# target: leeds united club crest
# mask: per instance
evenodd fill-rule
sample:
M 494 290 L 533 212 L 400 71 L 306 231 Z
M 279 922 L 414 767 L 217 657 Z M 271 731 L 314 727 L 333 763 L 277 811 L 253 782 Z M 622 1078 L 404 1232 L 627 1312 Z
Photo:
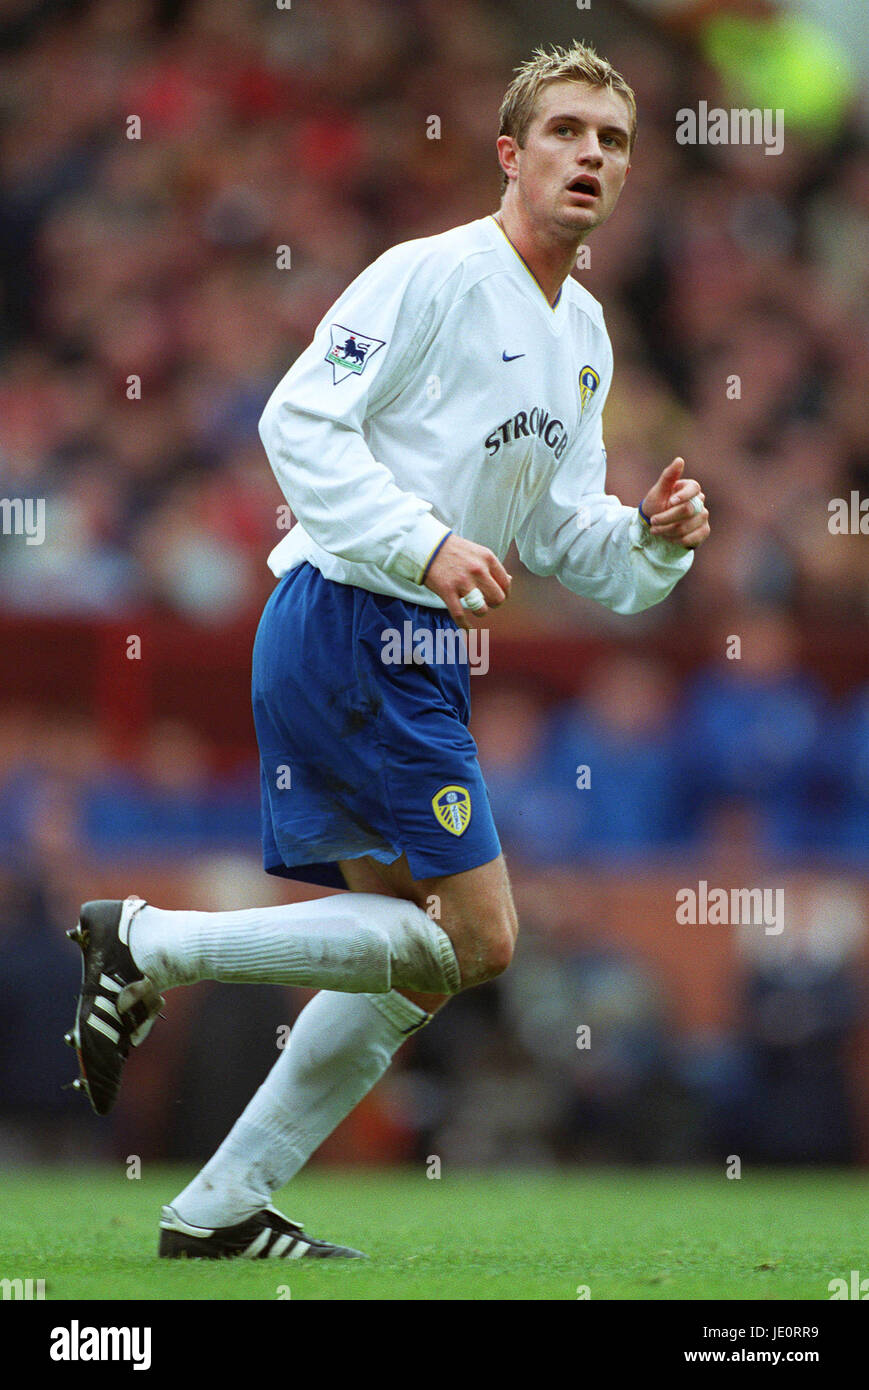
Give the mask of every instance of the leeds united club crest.
M 442 827 L 455 836 L 461 836 L 469 824 L 471 813 L 471 800 L 467 789 L 458 785 L 448 785 L 439 790 L 432 799 L 432 806 L 435 816 Z
M 585 365 L 579 373 L 579 383 L 581 402 L 581 413 L 583 413 L 600 384 L 599 374 L 589 365 Z

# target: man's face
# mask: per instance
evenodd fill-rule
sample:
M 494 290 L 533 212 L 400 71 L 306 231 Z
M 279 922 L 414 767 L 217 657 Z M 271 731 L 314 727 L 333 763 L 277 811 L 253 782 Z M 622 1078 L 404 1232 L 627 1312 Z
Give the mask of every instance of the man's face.
M 516 175 L 514 193 L 533 222 L 543 231 L 562 233 L 566 240 L 582 237 L 608 219 L 616 204 L 629 168 L 630 112 L 626 101 L 618 94 L 580 82 L 566 81 L 551 84 L 542 91 L 522 149 L 510 137 L 502 136 L 497 143 L 508 172 Z

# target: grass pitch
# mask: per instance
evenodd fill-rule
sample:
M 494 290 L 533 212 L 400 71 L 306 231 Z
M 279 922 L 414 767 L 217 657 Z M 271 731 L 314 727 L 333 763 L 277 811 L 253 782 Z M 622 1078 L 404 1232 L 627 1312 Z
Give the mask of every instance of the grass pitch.
M 46 1279 L 46 1299 L 105 1300 L 271 1300 L 289 1295 L 294 1300 L 575 1300 L 582 1285 L 593 1300 L 829 1300 L 828 1281 L 865 1267 L 869 1182 L 866 1173 L 747 1172 L 737 1181 L 712 1172 L 575 1171 L 561 1174 L 445 1172 L 440 1179 L 427 1179 L 423 1165 L 412 1171 L 315 1171 L 301 1174 L 274 1203 L 317 1236 L 358 1247 L 372 1257 L 366 1261 L 189 1262 L 156 1259 L 159 1207 L 179 1191 L 193 1171 L 147 1167 L 141 1179 L 127 1179 L 121 1166 L 72 1174 L 68 1169 L 5 1174 L 0 1190 L 0 1277 Z

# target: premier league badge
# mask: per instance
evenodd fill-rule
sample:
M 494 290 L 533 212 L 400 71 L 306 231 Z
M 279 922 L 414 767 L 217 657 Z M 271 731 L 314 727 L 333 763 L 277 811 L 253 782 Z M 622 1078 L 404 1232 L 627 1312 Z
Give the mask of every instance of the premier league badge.
M 385 340 L 377 340 L 349 329 L 337 324 L 331 324 L 330 329 L 332 346 L 324 359 L 333 366 L 333 384 L 337 384 L 351 374 L 361 375 L 370 359 L 384 344 Z

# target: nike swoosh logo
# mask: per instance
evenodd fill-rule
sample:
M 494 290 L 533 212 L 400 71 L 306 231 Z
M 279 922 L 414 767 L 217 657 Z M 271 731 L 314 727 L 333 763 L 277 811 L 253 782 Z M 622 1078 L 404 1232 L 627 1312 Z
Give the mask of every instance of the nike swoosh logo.
M 507 362 L 526 356 L 524 353 L 520 354 L 508 355 L 506 351 L 502 351 L 502 361 Z

